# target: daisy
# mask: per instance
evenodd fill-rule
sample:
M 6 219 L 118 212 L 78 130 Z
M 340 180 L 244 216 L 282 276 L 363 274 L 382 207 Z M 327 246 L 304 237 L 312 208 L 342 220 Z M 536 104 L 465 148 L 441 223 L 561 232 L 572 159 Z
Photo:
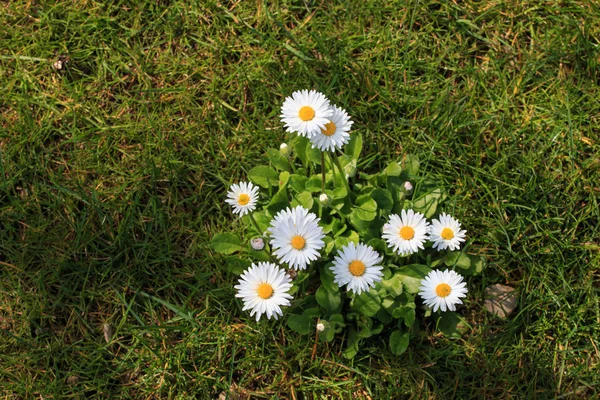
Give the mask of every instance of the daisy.
M 402 210 L 401 215 L 392 214 L 389 221 L 383 227 L 383 233 L 382 237 L 387 241 L 389 247 L 398 252 L 400 255 L 405 256 L 412 254 L 424 248 L 423 243 L 427 240 L 430 229 L 429 224 L 421 213 L 415 212 L 412 210 Z
M 321 129 L 325 129 L 325 124 L 329 123 L 329 118 L 333 113 L 329 106 L 329 100 L 322 94 L 313 90 L 303 90 L 292 93 L 292 97 L 287 97 L 284 102 L 281 109 L 281 121 L 284 122 L 288 132 L 298 132 L 299 135 L 309 137 L 319 133 Z
M 459 249 L 461 244 L 465 239 L 466 230 L 460 230 L 461 226 L 460 222 L 459 222 L 451 216 L 443 213 L 439 216 L 439 220 L 436 219 L 432 220 L 431 229 L 431 234 L 430 239 L 433 243 L 433 248 L 439 251 L 443 250 L 447 248 L 452 251 Z
M 359 296 L 363 291 L 368 292 L 377 282 L 381 281 L 383 275 L 382 271 L 383 267 L 378 265 L 383 259 L 372 247 L 361 243 L 355 245 L 352 241 L 347 245 L 341 248 L 333 262 L 335 264 L 330 268 L 334 275 L 334 282 L 341 287 L 347 285 L 348 290 L 354 292 Z
M 349 141 L 350 137 L 349 131 L 353 123 L 345 110 L 332 105 L 331 109 L 334 113 L 329 118 L 329 122 L 326 123 L 324 128 L 320 129 L 318 133 L 310 137 L 313 148 L 317 147 L 322 151 L 328 151 L 332 152 L 340 148 Z
M 280 261 L 286 263 L 292 268 L 299 270 L 303 270 L 311 262 L 317 259 L 319 255 L 319 251 L 324 245 L 323 237 L 325 236 L 322 229 L 318 224 L 319 220 L 314 213 L 311 213 L 300 205 L 292 209 L 281 210 L 273 219 L 268 230 L 272 237 L 271 242 L 273 253 Z
M 452 270 L 440 271 L 436 270 L 432 270 L 421 282 L 419 289 L 419 295 L 423 298 L 426 305 L 433 308 L 434 313 L 439 309 L 445 312 L 446 310 L 455 311 L 455 304 L 462 304 L 461 298 L 466 296 L 467 291 L 466 284 L 463 280 L 463 277 Z
M 292 286 L 290 277 L 281 269 L 275 264 L 267 262 L 259 262 L 257 265 L 253 263 L 250 268 L 242 274 L 238 285 L 234 286 L 237 291 L 236 297 L 242 298 L 244 304 L 243 311 L 250 309 L 250 316 L 256 315 L 256 322 L 260 319 L 261 315 L 266 313 L 268 320 L 273 316 L 276 320 L 282 313 L 280 306 L 289 306 L 292 296 L 288 292 Z
M 228 193 L 225 201 L 229 204 L 233 206 L 233 213 L 237 214 L 238 213 L 242 216 L 254 210 L 258 199 L 258 188 L 251 183 L 247 182 L 242 182 L 238 184 L 232 184 Z

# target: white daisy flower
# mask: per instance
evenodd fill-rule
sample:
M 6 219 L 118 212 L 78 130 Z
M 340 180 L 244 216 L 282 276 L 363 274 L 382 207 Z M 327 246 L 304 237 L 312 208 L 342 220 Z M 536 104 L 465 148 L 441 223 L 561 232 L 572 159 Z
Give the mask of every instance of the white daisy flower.
M 347 245 L 341 248 L 333 262 L 334 264 L 330 269 L 334 275 L 334 282 L 341 287 L 347 284 L 347 289 L 354 292 L 359 296 L 363 291 L 368 292 L 377 282 L 381 281 L 383 275 L 382 271 L 383 267 L 378 265 L 383 259 L 372 247 L 361 243 L 355 245 L 352 241 Z
M 350 137 L 349 131 L 353 123 L 345 110 L 334 106 L 331 107 L 333 113 L 329 120 L 321 130 L 316 134 L 310 137 L 310 139 L 313 148 L 317 147 L 322 151 L 328 151 L 332 152 L 340 148 L 349 141 Z
M 229 204 L 233 206 L 233 213 L 237 214 L 238 213 L 242 216 L 254 210 L 258 199 L 258 193 L 259 189 L 250 182 L 242 182 L 238 184 L 232 184 L 228 193 L 225 201 Z
M 250 310 L 250 316 L 256 315 L 257 322 L 264 313 L 270 320 L 272 316 L 276 319 L 283 314 L 280 306 L 289 306 L 292 296 L 287 292 L 292 288 L 291 280 L 287 274 L 275 264 L 267 262 L 259 262 L 258 265 L 254 264 L 242 274 L 238 285 L 234 286 L 237 291 L 236 297 L 241 298 L 244 303 L 243 310 Z
M 319 251 L 324 245 L 323 237 L 325 236 L 322 229 L 318 224 L 319 220 L 314 213 L 310 213 L 307 209 L 298 206 L 293 209 L 288 209 L 280 211 L 273 219 L 268 230 L 271 235 L 271 243 L 274 255 L 282 262 L 286 263 L 292 268 L 299 270 L 305 269 L 309 263 L 315 260 L 319 257 Z
M 302 90 L 292 93 L 291 97 L 287 97 L 284 102 L 281 109 L 281 121 L 284 122 L 288 132 L 298 132 L 299 135 L 309 137 L 319 133 L 321 129 L 325 129 L 325 124 L 329 123 L 329 117 L 333 114 L 333 110 L 331 110 L 329 100 L 322 94 L 313 90 Z
M 460 230 L 461 226 L 460 222 L 459 222 L 451 216 L 443 213 L 439 217 L 439 219 L 433 219 L 431 224 L 430 239 L 433 243 L 433 248 L 439 251 L 443 250 L 447 248 L 452 251 L 459 249 L 461 244 L 465 239 L 466 230 Z
M 424 248 L 423 244 L 427 240 L 430 229 L 429 224 L 421 213 L 415 212 L 411 209 L 409 210 L 402 210 L 401 215 L 392 214 L 388 222 L 383 227 L 383 233 L 382 237 L 387 241 L 389 247 L 403 256 L 407 256 L 416 252 L 420 249 Z
M 441 271 L 437 270 L 432 270 L 421 282 L 419 289 L 419 295 L 423 298 L 426 305 L 433 308 L 434 313 L 439 309 L 445 312 L 446 310 L 455 311 L 456 309 L 455 304 L 462 304 L 461 298 L 465 297 L 467 292 L 466 284 L 463 280 L 463 277 L 452 270 Z

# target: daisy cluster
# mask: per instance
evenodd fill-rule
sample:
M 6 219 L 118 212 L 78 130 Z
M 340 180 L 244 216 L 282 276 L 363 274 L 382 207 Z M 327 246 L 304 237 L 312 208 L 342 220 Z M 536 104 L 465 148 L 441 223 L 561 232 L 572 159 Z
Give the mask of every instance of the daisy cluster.
M 313 148 L 317 146 L 318 150 L 332 152 L 346 144 L 350 138 L 350 129 L 353 123 L 345 110 L 329 103 L 329 100 L 322 94 L 313 90 L 301 90 L 295 92 L 284 101 L 281 111 L 281 120 L 284 124 L 287 132 L 291 132 L 309 138 Z
M 250 247 L 255 251 L 266 251 L 272 261 L 254 263 L 242 274 L 236 289 L 236 296 L 244 302 L 243 310 L 248 310 L 257 321 L 264 315 L 269 319 L 276 319 L 283 314 L 281 308 L 290 305 L 293 278 L 298 272 L 308 270 L 317 263 L 325 262 L 326 269 L 333 275 L 333 283 L 340 288 L 345 288 L 352 297 L 377 289 L 384 278 L 385 263 L 382 255 L 370 245 L 352 239 L 340 247 L 332 259 L 322 261 L 325 246 L 337 238 L 327 238 L 321 219 L 307 208 L 300 205 L 279 210 L 273 215 L 264 234 L 251 240 Z M 281 118 L 286 130 L 309 140 L 313 147 L 323 152 L 334 153 L 350 141 L 350 132 L 353 122 L 345 110 L 332 104 L 324 95 L 313 90 L 301 90 L 295 92 L 282 103 Z M 465 240 L 466 234 L 458 220 L 444 212 L 429 222 L 422 213 L 409 208 L 401 210 L 399 214 L 389 214 L 381 231 L 381 238 L 395 256 L 407 257 L 426 249 L 426 245 L 438 251 L 456 251 Z M 467 292 L 463 278 L 453 270 L 431 270 L 420 282 L 418 293 L 424 303 L 435 311 L 454 311 Z M 250 182 L 241 182 L 230 187 L 225 201 L 233 207 L 233 213 L 242 216 L 247 215 L 257 230 L 262 232 L 252 214 L 260 203 L 259 188 Z M 325 166 L 322 162 L 323 189 L 319 197 L 319 216 L 331 209 L 332 200 L 325 192 Z M 285 144 L 280 147 L 281 156 L 289 157 L 290 151 Z M 414 189 L 410 182 L 405 182 L 403 186 L 406 194 Z M 320 322 L 316 330 L 323 331 L 326 327 Z

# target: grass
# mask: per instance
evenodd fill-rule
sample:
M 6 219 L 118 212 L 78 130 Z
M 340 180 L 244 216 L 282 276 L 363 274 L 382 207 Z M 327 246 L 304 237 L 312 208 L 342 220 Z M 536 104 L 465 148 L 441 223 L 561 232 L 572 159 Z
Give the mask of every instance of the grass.
M 358 2 L 68 1 L 8 2 L 0 6 L 0 173 L 0 395 L 6 399 L 53 398 L 216 398 L 223 392 L 231 398 L 592 398 L 600 394 L 600 236 L 599 221 L 600 131 L 599 50 L 600 8 L 586 1 L 430 2 Z M 266 149 L 288 139 L 277 116 L 284 97 L 300 88 L 317 88 L 349 111 L 365 139 L 365 154 L 376 157 L 372 168 L 408 153 L 418 154 L 427 172 L 441 180 L 450 194 L 446 209 L 464 222 L 470 236 L 469 252 L 486 256 L 488 266 L 483 275 L 469 282 L 470 296 L 461 312 L 470 325 L 461 339 L 444 338 L 426 319 L 405 355 L 393 357 L 382 340 L 368 340 L 354 360 L 342 359 L 343 337 L 330 345 L 319 345 L 312 359 L 314 339 L 295 335 L 282 321 L 256 324 L 233 297 L 236 277 L 206 244 L 215 232 L 243 229 L 223 202 L 228 184 L 243 179 L 250 168 L 262 162 Z M 496 282 L 519 288 L 519 309 L 505 321 L 483 311 L 483 289 Z M 59 59 L 67 62 L 59 71 L 52 66 Z

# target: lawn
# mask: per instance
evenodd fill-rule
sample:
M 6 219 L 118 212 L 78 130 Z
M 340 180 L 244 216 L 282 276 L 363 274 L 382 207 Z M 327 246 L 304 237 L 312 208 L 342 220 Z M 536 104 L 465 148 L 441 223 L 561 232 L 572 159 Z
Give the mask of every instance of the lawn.
M 362 398 L 503 399 L 594 398 L 600 395 L 600 47 L 600 7 L 589 1 L 292 1 L 39 1 L 7 1 L 0 4 L 0 288 L 0 398 L 13 399 L 126 398 L 137 399 Z M 392 355 L 383 337 L 364 341 L 355 359 L 343 358 L 344 336 L 325 344 L 291 331 L 284 320 L 255 322 L 234 296 L 238 276 L 208 244 L 216 232 L 244 232 L 242 223 L 224 202 L 230 184 L 245 179 L 250 168 L 266 162 L 266 151 L 290 140 L 279 119 L 281 103 L 296 89 L 319 89 L 348 111 L 364 141 L 365 169 L 378 170 L 410 153 L 419 157 L 423 172 L 439 181 L 449 196 L 445 206 L 469 230 L 466 252 L 486 258 L 484 273 L 468 281 L 469 295 L 459 311 L 467 323 L 461 338 L 444 336 L 428 318 L 420 318 L 420 329 L 403 355 Z M 484 310 L 484 289 L 497 282 L 517 288 L 519 307 L 507 319 L 497 318 Z

